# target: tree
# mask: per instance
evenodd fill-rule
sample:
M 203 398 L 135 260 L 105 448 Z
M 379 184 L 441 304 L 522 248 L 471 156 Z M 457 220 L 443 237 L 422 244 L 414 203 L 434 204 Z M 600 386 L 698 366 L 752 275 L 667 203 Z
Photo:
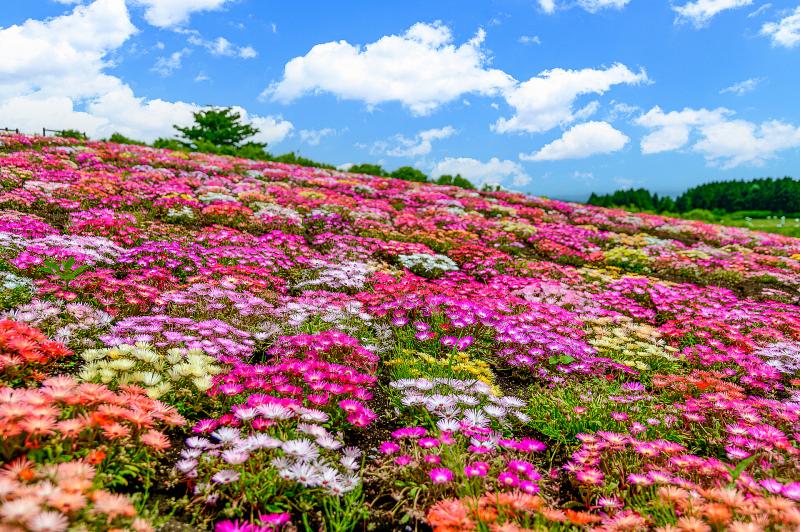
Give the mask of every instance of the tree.
M 419 170 L 410 166 L 402 166 L 391 172 L 390 176 L 397 179 L 415 182 L 428 182 L 428 176 Z
M 354 165 L 347 171 L 354 173 L 364 174 L 382 177 L 387 177 L 388 175 L 386 171 L 379 165 L 375 164 L 364 163 L 362 164 Z
M 238 148 L 242 146 L 245 140 L 257 134 L 259 130 L 251 125 L 243 123 L 240 113 L 229 108 L 214 108 L 206 109 L 193 113 L 194 119 L 194 124 L 187 127 L 173 126 L 183 137 L 185 143 L 201 149 L 210 146 L 217 148 Z M 253 147 L 258 146 L 262 148 L 266 147 L 266 143 L 247 142 L 248 146 Z
M 129 138 L 115 131 L 108 140 L 113 143 L 131 145 L 146 146 L 146 143 Z
M 81 140 L 87 140 L 87 136 L 83 133 L 77 130 L 73 129 L 67 129 L 56 132 L 55 136 L 65 138 L 69 138 Z
M 455 186 L 471 190 L 475 190 L 475 187 L 470 181 L 458 174 L 455 176 L 444 174 L 440 176 L 435 182 L 440 185 L 444 185 Z

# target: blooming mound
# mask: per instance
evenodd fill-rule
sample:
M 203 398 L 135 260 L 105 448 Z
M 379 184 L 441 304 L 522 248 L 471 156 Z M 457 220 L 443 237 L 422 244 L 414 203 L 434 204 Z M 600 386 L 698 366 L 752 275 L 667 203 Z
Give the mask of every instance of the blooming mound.
M 800 239 L 568 203 L 504 192 L 482 192 L 282 164 L 96 142 L 4 134 L 0 140 L 0 530 L 26 531 L 194 529 L 223 531 L 432 529 L 438 531 L 598 530 L 731 531 L 797 530 L 800 524 Z

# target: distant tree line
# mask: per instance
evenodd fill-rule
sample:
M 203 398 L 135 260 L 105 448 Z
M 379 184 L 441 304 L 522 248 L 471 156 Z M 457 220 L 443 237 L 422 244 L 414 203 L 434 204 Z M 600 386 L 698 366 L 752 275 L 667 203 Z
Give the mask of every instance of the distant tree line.
M 750 180 L 716 181 L 692 187 L 674 199 L 668 196 L 660 196 L 642 188 L 615 191 L 609 194 L 598 194 L 592 193 L 587 203 L 605 207 L 625 207 L 645 211 L 682 213 L 699 209 L 729 213 L 741 211 L 766 211 L 774 213 L 800 213 L 800 180 L 789 177 L 782 178 L 761 178 Z
M 400 179 L 408 181 L 455 186 L 467 189 L 474 190 L 475 186 L 467 179 L 458 174 L 454 176 L 446 174 L 442 175 L 435 179 L 432 179 L 420 170 L 410 166 L 403 166 L 391 172 L 384 170 L 380 165 L 365 163 L 352 166 L 347 170 L 350 172 Z
M 249 159 L 270 161 L 329 169 L 335 169 L 333 165 L 318 162 L 298 155 L 293 152 L 275 156 L 266 151 L 267 144 L 249 140 L 260 131 L 255 127 L 242 122 L 242 116 L 231 108 L 209 108 L 194 113 L 194 123 L 188 127 L 173 126 L 180 135 L 176 138 L 158 138 L 152 143 L 152 147 L 184 151 L 192 151 L 235 156 Z M 460 175 L 443 175 L 434 180 L 430 179 L 426 174 L 411 166 L 403 166 L 391 172 L 386 171 L 379 165 L 366 163 L 353 166 L 347 171 L 385 177 L 389 177 L 416 182 L 429 182 L 444 185 L 450 185 L 468 189 L 476 189 L 471 182 Z M 114 133 L 108 140 L 116 143 L 146 146 L 146 143 L 129 138 L 119 133 Z M 61 135 L 82 138 L 79 132 L 68 130 Z

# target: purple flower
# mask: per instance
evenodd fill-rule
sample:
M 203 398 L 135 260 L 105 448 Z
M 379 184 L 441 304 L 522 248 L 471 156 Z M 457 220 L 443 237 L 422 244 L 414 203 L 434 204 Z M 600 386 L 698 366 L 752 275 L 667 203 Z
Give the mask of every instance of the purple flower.
M 240 478 L 240 474 L 236 471 L 232 470 L 221 470 L 212 476 L 211 479 L 213 482 L 221 484 L 228 484 L 236 481 Z
M 431 479 L 434 484 L 441 484 L 450 482 L 453 478 L 453 474 L 451 470 L 447 468 L 435 468 L 430 471 L 429 475 Z
M 760 481 L 760 485 L 767 491 L 773 494 L 778 494 L 782 492 L 783 486 L 780 482 L 774 479 L 765 479 Z
M 792 482 L 783 486 L 781 493 L 783 496 L 795 501 L 800 501 L 800 482 Z

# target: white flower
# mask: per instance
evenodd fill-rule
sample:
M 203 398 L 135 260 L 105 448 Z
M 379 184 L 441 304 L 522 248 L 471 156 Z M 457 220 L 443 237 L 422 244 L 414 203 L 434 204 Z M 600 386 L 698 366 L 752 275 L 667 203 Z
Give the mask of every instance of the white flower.
M 315 459 L 319 454 L 319 450 L 315 444 L 315 443 L 308 439 L 302 438 L 303 439 L 290 440 L 283 443 L 281 447 L 284 452 L 301 460 L 308 461 Z

